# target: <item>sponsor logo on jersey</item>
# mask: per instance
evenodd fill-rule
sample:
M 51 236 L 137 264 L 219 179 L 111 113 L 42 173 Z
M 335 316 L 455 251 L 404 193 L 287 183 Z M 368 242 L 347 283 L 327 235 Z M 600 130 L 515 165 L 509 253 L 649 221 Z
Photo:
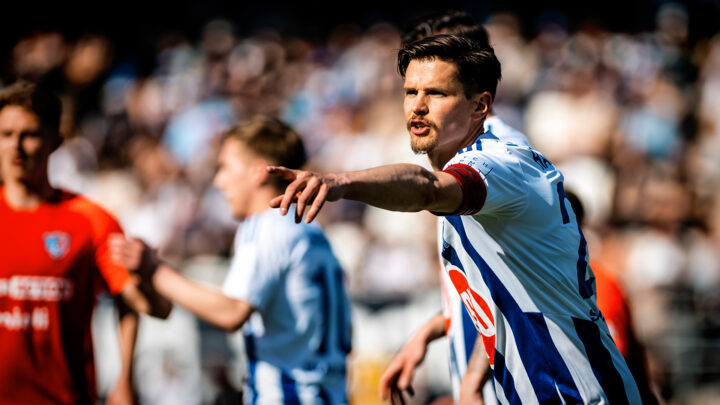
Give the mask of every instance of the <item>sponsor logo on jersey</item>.
M 470 286 L 464 273 L 458 269 L 451 266 L 448 272 L 450 278 L 472 320 L 476 328 L 481 335 L 490 364 L 494 366 L 495 337 L 496 331 L 494 318 L 490 308 L 486 301 Z
M 58 260 L 62 259 L 68 252 L 70 248 L 71 240 L 70 235 L 64 232 L 56 231 L 43 234 L 43 240 L 46 252 L 54 259 Z

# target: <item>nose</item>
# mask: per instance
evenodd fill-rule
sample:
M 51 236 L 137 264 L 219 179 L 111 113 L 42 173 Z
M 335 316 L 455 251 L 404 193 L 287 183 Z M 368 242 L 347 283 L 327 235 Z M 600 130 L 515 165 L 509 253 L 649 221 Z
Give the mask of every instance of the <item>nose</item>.
M 5 134 L 2 136 L 3 146 L 6 150 L 14 150 L 18 152 L 22 152 L 22 140 L 20 135 L 16 131 L 9 134 Z
M 414 98 L 412 106 L 412 112 L 416 115 L 424 115 L 428 113 L 428 107 L 427 105 L 425 96 L 421 95 L 418 95 Z

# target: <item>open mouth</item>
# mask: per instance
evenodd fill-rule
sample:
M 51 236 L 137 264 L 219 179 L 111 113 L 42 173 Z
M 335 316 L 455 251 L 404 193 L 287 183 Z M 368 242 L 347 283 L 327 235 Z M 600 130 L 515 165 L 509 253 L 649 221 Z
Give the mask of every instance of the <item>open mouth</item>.
M 415 135 L 424 136 L 422 135 L 427 135 L 430 130 L 430 126 L 425 122 L 421 120 L 412 120 L 409 124 L 409 130 Z

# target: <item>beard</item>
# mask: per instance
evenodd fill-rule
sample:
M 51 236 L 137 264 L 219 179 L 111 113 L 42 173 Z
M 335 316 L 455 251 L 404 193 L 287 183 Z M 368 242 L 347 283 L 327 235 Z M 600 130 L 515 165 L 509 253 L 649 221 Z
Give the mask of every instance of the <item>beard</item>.
M 412 117 L 406 124 L 408 132 L 410 133 L 411 149 L 416 154 L 427 154 L 433 151 L 436 147 L 438 143 L 437 129 L 434 123 L 430 121 L 422 120 L 428 125 L 429 129 L 427 134 L 423 136 L 418 136 L 412 133 L 410 121 L 418 119 L 417 117 Z

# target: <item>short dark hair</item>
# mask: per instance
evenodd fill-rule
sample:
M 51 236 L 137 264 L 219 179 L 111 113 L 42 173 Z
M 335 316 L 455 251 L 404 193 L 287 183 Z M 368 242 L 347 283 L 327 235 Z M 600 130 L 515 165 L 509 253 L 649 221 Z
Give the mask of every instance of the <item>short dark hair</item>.
M 60 136 L 61 101 L 58 96 L 44 86 L 34 83 L 26 81 L 18 81 L 0 90 L 0 111 L 7 106 L 20 106 L 37 115 L 42 129 L 49 132 L 52 136 Z
M 475 41 L 482 47 L 488 47 L 490 46 L 488 33 L 484 26 L 476 21 L 472 16 L 466 12 L 457 10 L 448 10 L 443 12 L 429 16 L 409 29 L 403 34 L 402 41 L 403 46 L 411 42 L 435 35 L 442 34 L 460 34 L 469 38 Z
M 288 125 L 276 118 L 259 115 L 237 124 L 225 132 L 225 139 L 234 139 L 239 141 L 252 152 L 267 160 L 270 164 L 284 166 L 291 169 L 300 169 L 306 162 L 307 156 L 301 136 Z
M 439 59 L 456 65 L 458 72 L 458 80 L 462 83 L 465 95 L 468 99 L 475 94 L 488 91 L 494 100 L 498 83 L 501 77 L 501 67 L 492 47 L 482 47 L 477 42 L 458 34 L 440 34 L 406 44 L 398 53 L 398 70 L 403 78 L 411 60 L 426 60 Z

